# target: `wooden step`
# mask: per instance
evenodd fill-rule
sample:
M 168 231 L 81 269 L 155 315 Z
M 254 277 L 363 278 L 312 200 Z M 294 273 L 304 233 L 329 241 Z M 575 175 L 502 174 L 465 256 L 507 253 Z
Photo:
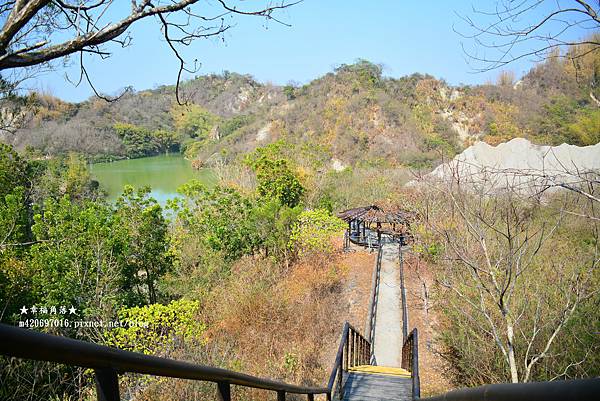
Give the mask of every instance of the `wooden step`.
M 350 372 L 370 374 L 374 374 L 385 375 L 406 377 L 410 378 L 411 376 L 410 372 L 404 369 L 400 368 L 380 366 L 368 365 L 359 365 L 353 367 L 349 369 Z
M 345 376 L 343 401 L 412 401 L 412 381 L 410 377 L 410 373 L 403 369 L 367 365 L 354 367 Z

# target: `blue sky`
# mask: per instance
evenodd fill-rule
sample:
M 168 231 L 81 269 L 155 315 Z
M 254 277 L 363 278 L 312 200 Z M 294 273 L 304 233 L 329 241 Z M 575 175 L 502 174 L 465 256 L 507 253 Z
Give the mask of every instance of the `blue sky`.
M 453 28 L 465 30 L 464 24 L 456 14 L 472 15 L 472 4 L 482 7 L 488 2 L 469 0 L 442 1 L 374 0 L 369 1 L 349 0 L 305 0 L 304 2 L 279 13 L 278 17 L 293 26 L 289 27 L 252 17 L 236 17 L 233 22 L 237 25 L 225 34 L 224 41 L 215 39 L 198 41 L 181 51 L 189 61 L 196 59 L 203 64 L 197 74 L 204 74 L 226 70 L 251 74 L 260 81 L 284 84 L 290 81 L 305 83 L 328 72 L 341 63 L 350 63 L 360 58 L 384 65 L 384 75 L 397 77 L 417 72 L 428 73 L 454 84 L 465 83 L 474 84 L 493 79 L 499 72 L 475 73 L 468 64 L 460 42 L 469 47 L 473 44 L 454 32 Z M 88 58 L 87 67 L 96 87 L 104 93 L 113 94 L 130 85 L 139 90 L 175 82 L 178 64 L 163 39 L 155 20 L 143 21 L 132 28 L 133 45 L 124 49 L 114 49 L 112 57 L 107 60 Z M 65 80 L 65 74 L 77 78 L 77 68 L 58 68 L 54 72 L 45 74 L 29 85 L 70 101 L 81 101 L 92 95 L 91 89 L 85 84 L 76 87 Z M 509 67 L 519 76 L 530 68 L 532 63 L 524 60 Z

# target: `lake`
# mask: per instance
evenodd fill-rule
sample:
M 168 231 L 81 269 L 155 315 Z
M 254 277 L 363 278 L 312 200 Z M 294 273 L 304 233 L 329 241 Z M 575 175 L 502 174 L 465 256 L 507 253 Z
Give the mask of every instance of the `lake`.
M 137 188 L 145 186 L 150 186 L 152 190 L 151 194 L 163 207 L 167 200 L 175 197 L 177 188 L 192 179 L 196 179 L 208 185 L 214 184 L 216 180 L 210 169 L 195 170 L 181 154 L 172 154 L 102 163 L 90 164 L 90 171 L 93 178 L 99 181 L 101 188 L 107 192 L 109 201 L 114 201 L 122 192 L 124 185 L 131 185 Z

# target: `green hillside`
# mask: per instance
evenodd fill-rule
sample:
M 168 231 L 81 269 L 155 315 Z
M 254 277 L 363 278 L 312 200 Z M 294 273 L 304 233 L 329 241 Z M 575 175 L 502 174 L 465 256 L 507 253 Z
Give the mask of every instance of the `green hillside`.
M 292 143 L 316 143 L 332 158 L 338 159 L 341 165 L 378 165 L 427 167 L 443 155 L 452 155 L 475 140 L 497 143 L 516 137 L 525 137 L 536 143 L 589 145 L 599 141 L 600 56 L 595 52 L 588 53 L 584 45 L 570 49 L 569 56 L 581 56 L 574 59 L 551 57 L 517 81 L 511 72 L 500 72 L 496 82 L 477 86 L 453 86 L 429 75 L 415 74 L 396 79 L 382 76 L 382 66 L 360 59 L 355 64 L 338 66 L 335 70 L 304 85 L 276 86 L 257 82 L 250 76 L 226 72 L 219 75 L 200 76 L 183 83 L 182 90 L 185 106 L 176 104 L 173 85 L 129 93 L 111 104 L 97 98 L 76 104 L 67 103 L 49 95 L 35 95 L 35 112 L 30 114 L 23 129 L 4 140 L 19 148 L 32 147 L 44 154 L 52 155 L 76 151 L 98 159 L 134 157 L 157 154 L 169 150 L 183 150 L 190 159 L 197 159 L 203 164 L 231 160 L 239 154 L 279 139 Z

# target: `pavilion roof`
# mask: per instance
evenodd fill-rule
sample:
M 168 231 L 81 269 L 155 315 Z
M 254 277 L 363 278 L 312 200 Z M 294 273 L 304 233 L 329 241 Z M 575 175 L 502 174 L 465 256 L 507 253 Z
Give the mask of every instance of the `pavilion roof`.
M 401 209 L 397 206 L 383 207 L 376 205 L 369 205 L 350 209 L 337 213 L 337 216 L 345 221 L 358 220 L 370 223 L 404 224 L 409 222 L 414 219 L 414 213 Z

